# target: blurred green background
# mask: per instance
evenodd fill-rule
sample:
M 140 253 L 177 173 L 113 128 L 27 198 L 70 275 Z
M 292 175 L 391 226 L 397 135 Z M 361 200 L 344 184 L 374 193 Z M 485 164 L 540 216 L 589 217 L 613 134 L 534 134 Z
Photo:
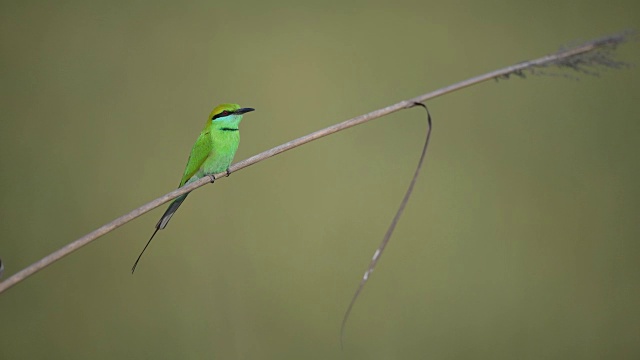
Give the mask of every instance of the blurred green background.
M 347 327 L 344 352 L 339 349 L 339 326 L 345 309 L 406 188 L 419 155 L 426 123 L 420 110 L 405 111 L 304 146 L 258 164 L 192 194 L 165 231 L 159 233 L 133 277 L 129 269 L 165 207 L 152 212 L 84 248 L 0 295 L 0 359 L 7 359 L 519 359 L 631 359 L 640 357 L 640 108 L 640 73 L 637 67 L 570 79 L 550 75 L 487 83 L 428 102 L 436 124 L 426 167 L 391 244 L 355 307 Z M 192 144 L 214 105 L 230 101 L 258 109 L 245 117 L 237 161 L 320 128 L 481 73 L 555 51 L 558 47 L 640 26 L 640 4 L 636 1 L 558 1 L 365 2 L 224 2 L 4 1 L 0 6 L 0 82 L 2 118 L 0 125 L 0 256 L 6 265 L 5 278 L 89 231 L 175 188 Z M 638 63 L 638 41 L 619 48 L 619 59 Z

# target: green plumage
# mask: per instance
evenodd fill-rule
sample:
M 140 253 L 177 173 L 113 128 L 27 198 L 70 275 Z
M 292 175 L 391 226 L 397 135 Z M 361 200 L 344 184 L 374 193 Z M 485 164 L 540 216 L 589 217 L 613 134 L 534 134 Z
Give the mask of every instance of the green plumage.
M 179 185 L 180 187 L 197 180 L 207 175 L 219 173 L 227 170 L 233 160 L 239 144 L 240 138 L 238 126 L 242 118 L 243 114 L 255 110 L 251 108 L 242 108 L 236 104 L 221 104 L 212 111 L 204 128 L 195 143 L 192 149 Z M 165 228 L 171 218 L 187 197 L 188 193 L 175 199 L 169 206 L 156 225 L 156 229 L 138 257 L 132 268 L 133 273 L 142 255 L 157 232 Z

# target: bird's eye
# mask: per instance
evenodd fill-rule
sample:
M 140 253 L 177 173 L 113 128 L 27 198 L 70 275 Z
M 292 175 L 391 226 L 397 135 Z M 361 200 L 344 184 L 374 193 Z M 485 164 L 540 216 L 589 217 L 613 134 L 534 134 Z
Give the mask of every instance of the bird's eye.
M 225 117 L 229 115 L 233 114 L 233 112 L 226 110 L 223 111 L 217 114 L 212 117 L 212 120 L 214 120 L 218 118 Z

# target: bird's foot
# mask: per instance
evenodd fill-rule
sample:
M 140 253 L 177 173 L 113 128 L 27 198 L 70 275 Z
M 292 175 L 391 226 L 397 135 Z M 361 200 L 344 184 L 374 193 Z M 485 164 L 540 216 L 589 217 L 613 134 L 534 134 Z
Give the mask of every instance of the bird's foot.
M 209 182 L 214 183 L 216 179 L 214 174 L 209 174 L 211 175 L 207 175 L 209 176 L 211 180 L 211 181 Z
M 226 176 L 229 177 L 231 173 L 231 172 L 228 167 L 226 170 Z

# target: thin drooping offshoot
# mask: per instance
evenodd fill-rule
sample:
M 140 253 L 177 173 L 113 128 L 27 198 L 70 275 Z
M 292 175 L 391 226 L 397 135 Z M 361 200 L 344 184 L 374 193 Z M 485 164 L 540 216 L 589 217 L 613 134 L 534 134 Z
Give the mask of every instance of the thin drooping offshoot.
M 375 251 L 370 263 L 361 280 L 352 298 L 344 315 L 341 327 L 340 338 L 340 342 L 342 347 L 344 334 L 345 326 L 353 307 L 365 284 L 369 279 L 388 243 L 411 196 L 418 177 L 424 162 L 431 135 L 432 125 L 431 116 L 427 107 L 422 103 L 416 102 L 409 107 L 421 106 L 427 111 L 427 129 L 426 136 L 421 155 L 414 173 L 413 177 L 392 221 L 379 246 Z

